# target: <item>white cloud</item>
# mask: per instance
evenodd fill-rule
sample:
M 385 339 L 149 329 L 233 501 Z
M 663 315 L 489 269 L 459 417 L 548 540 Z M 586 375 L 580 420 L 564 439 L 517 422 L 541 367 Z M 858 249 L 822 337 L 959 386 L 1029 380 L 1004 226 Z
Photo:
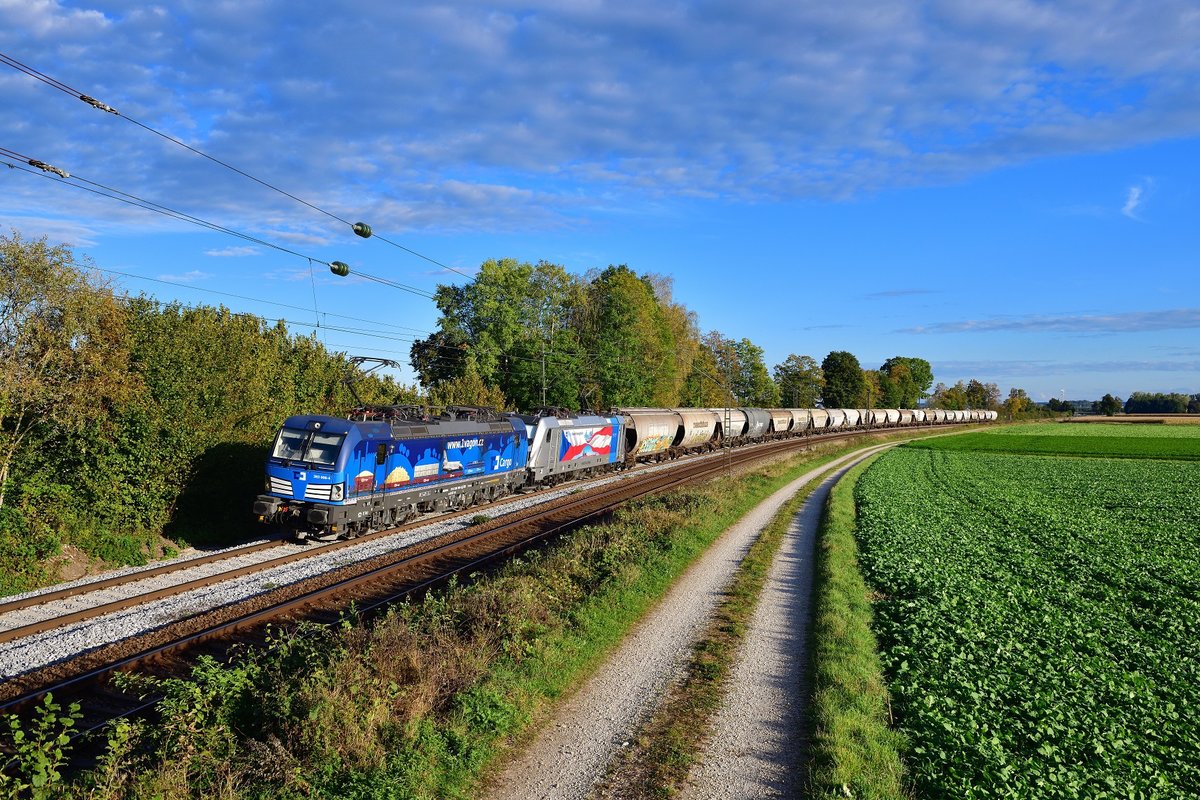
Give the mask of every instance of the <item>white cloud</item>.
M 232 246 L 224 248 L 207 250 L 204 254 L 211 257 L 241 257 L 261 254 L 257 247 L 243 246 Z
M 1141 222 L 1138 212 L 1144 204 L 1146 200 L 1148 191 L 1152 185 L 1152 181 L 1148 178 L 1137 184 L 1128 188 L 1126 199 L 1121 211 L 1124 216 Z
M 182 274 L 161 274 L 157 276 L 158 280 L 180 283 L 191 283 L 205 280 L 212 277 L 212 274 L 196 270 L 192 270 Z
M 999 332 L 1003 331 L 1036 333 L 1057 332 L 1092 334 L 1131 333 L 1200 328 L 1200 307 L 1102 314 L 1030 315 L 935 323 L 901 330 L 896 332 L 915 334 L 943 334 Z
M 351 3 L 291 6 L 275 3 L 199 4 L 183 17 L 166 7 L 154 11 L 74 12 L 50 0 L 32 3 L 40 37 L 27 43 L 20 11 L 31 4 L 0 0 L 0 51 L 21 50 L 27 62 L 110 104 L 345 219 L 369 218 L 377 230 L 545 227 L 568 223 L 583 202 L 619 211 L 663 197 L 842 198 L 887 187 L 938 183 L 1049 155 L 1094 152 L 1200 133 L 1200 18 L 1190 0 L 1153 3 L 936 0 L 921 6 L 874 0 L 850 5 L 759 0 L 697 4 L 626 4 L 504 0 L 446 5 L 398 4 L 373 9 L 369 26 Z M 178 148 L 169 147 L 20 75 L 3 83 L 10 104 L 26 110 L 5 147 L 49 154 L 77 173 L 240 230 L 277 227 L 314 245 L 304 226 L 321 220 L 313 211 Z M 53 205 L 44 187 L 12 184 L 28 208 Z M 1140 183 L 1127 197 L 1128 216 L 1144 207 L 1148 186 Z M 93 215 L 116 204 L 89 200 Z M 338 52 L 337 59 L 311 59 L 312 52 Z
M 1121 210 L 1122 214 L 1133 219 L 1137 219 L 1135 214 L 1141 201 L 1142 189 L 1140 186 L 1134 186 L 1129 188 L 1125 203 Z

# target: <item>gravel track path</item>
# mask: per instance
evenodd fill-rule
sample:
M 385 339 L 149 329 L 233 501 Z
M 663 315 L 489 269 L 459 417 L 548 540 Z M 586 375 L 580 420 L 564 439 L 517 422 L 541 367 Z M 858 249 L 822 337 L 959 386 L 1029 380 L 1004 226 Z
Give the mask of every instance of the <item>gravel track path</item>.
M 811 693 L 807 667 L 816 535 L 825 501 L 833 485 L 855 463 L 881 448 L 875 448 L 829 475 L 807 499 L 789 527 L 773 563 L 730 678 L 729 691 L 713 724 L 713 734 L 690 776 L 688 788 L 679 795 L 685 800 L 732 800 L 736 798 L 795 798 L 804 796 L 802 765 L 808 746 L 807 702 Z
M 587 799 L 615 754 L 632 739 L 668 687 L 680 674 L 693 645 L 753 541 L 779 510 L 801 487 L 824 473 L 882 449 L 878 446 L 844 456 L 810 471 L 778 490 L 718 538 L 705 554 L 684 573 L 662 601 L 631 632 L 603 666 L 572 696 L 566 700 L 540 735 L 495 778 L 487 796 L 491 800 Z M 786 592 L 808 594 L 810 586 L 789 585 Z M 802 628 L 787 634 L 803 640 L 807 628 L 807 617 Z M 796 693 L 800 690 L 794 685 L 778 688 Z M 692 793 L 694 797 L 724 796 Z M 786 624 L 798 623 L 790 615 Z

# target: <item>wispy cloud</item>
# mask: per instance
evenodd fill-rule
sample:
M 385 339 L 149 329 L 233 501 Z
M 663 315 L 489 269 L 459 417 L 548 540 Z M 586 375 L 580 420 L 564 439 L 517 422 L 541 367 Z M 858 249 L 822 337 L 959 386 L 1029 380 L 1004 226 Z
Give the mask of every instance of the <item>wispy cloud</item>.
M 212 274 L 197 270 L 193 270 L 186 273 L 180 274 L 161 274 L 157 276 L 158 280 L 180 283 L 191 283 L 201 281 L 213 277 Z
M 1038 315 L 944 322 L 898 330 L 897 333 L 928 334 L 1003 332 L 1023 332 L 1036 333 L 1055 332 L 1078 333 L 1129 333 L 1200 328 L 1200 307 L 1154 311 L 1143 311 L 1108 314 Z
M 258 255 L 260 252 L 259 248 L 248 246 L 233 246 L 224 248 L 207 250 L 204 254 L 213 257 L 241 257 L 254 255 Z
M 918 288 L 910 288 L 906 289 L 895 289 L 869 293 L 864 295 L 865 298 L 890 298 L 934 294 L 938 293 L 937 290 Z
M 1120 207 L 1123 215 L 1141 222 L 1138 212 L 1146 203 L 1146 199 L 1154 182 L 1148 178 L 1130 187 L 1126 195 L 1126 204 Z
M 931 365 L 937 375 L 964 376 L 985 376 L 996 379 L 1015 377 L 1047 377 L 1061 375 L 1087 373 L 1106 373 L 1149 372 L 1184 373 L 1200 371 L 1200 360 L 1184 361 L 1138 360 L 1088 361 L 990 360 L 973 360 L 969 361 L 934 361 Z

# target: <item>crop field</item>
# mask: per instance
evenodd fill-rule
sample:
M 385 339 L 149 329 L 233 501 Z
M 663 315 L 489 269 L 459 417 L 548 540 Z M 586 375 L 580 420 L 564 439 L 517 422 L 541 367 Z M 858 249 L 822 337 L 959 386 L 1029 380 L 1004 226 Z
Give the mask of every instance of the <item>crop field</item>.
M 1015 453 L 1123 458 L 1136 458 L 1200 460 L 1200 426 L 1137 426 L 1110 424 L 1068 425 L 1051 423 L 1004 427 L 976 433 L 928 439 L 910 446 L 947 451 Z
M 1148 458 L 1076 458 L 907 446 L 883 456 L 856 485 L 860 563 L 876 598 L 874 613 L 897 726 L 910 740 L 904 757 L 917 797 L 959 798 L 1098 797 L 1200 797 L 1200 589 L 1200 462 Z M 1042 434 L 1026 430 L 946 438 L 1020 442 Z M 1097 439 L 1092 427 L 1079 426 L 1078 442 Z M 1128 440 L 1123 429 L 1108 440 Z

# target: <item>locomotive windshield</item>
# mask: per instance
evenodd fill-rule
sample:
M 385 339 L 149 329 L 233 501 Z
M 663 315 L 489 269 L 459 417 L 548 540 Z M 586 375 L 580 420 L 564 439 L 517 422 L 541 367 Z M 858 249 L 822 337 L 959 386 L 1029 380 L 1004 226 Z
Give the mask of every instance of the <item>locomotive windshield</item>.
M 307 431 L 287 428 L 283 428 L 277 438 L 272 454 L 273 458 L 288 461 L 302 461 L 319 466 L 333 466 L 345 436 L 341 434 Z

